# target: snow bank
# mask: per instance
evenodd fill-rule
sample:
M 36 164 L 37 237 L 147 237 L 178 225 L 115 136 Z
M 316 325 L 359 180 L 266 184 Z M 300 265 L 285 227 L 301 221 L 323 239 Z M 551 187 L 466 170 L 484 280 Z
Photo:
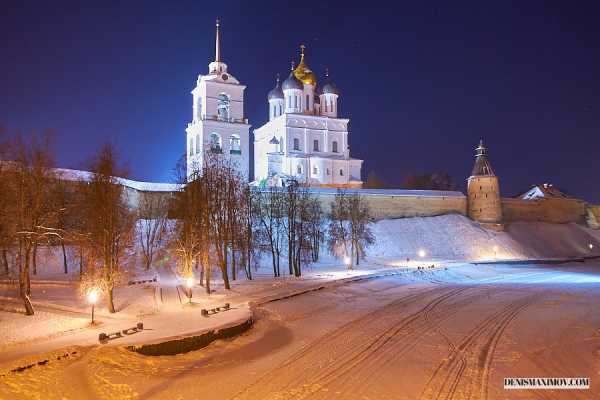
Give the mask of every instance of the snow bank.
M 449 260 L 514 259 L 537 258 L 563 258 L 591 255 L 589 244 L 593 244 L 595 253 L 600 249 L 600 232 L 596 232 L 577 224 L 559 224 L 519 222 L 508 225 L 503 233 L 485 229 L 480 225 L 461 215 L 443 215 L 445 216 L 408 218 L 380 221 L 374 224 L 373 231 L 378 242 L 368 249 L 368 256 L 383 259 L 417 259 L 419 250 L 424 250 L 427 258 Z

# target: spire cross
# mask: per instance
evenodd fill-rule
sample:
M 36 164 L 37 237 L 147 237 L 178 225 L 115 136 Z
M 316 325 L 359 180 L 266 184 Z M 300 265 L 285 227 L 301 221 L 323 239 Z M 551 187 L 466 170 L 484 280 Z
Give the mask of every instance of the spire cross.
M 306 47 L 304 44 L 300 44 L 300 46 L 299 46 L 301 50 L 301 57 L 304 57 L 304 51 Z
M 216 20 L 216 42 L 215 53 L 216 51 L 215 58 L 215 62 L 217 62 L 217 63 L 221 61 L 220 58 L 220 21 L 218 17 Z
M 293 71 L 295 68 L 295 64 L 293 60 L 291 62 L 291 70 Z

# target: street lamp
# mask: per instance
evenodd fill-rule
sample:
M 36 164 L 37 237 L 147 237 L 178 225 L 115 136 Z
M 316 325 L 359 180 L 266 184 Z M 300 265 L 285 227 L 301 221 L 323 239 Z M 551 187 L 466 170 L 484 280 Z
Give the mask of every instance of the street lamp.
M 88 291 L 87 297 L 88 301 L 92 306 L 91 313 L 91 323 L 94 324 L 94 311 L 95 303 L 97 302 L 98 298 L 98 293 L 97 289 L 93 288 Z
M 191 305 L 192 293 L 192 289 L 194 282 L 192 277 L 188 277 L 186 281 L 186 285 L 189 291 L 189 302 Z
M 588 246 L 590 250 L 591 253 L 593 251 L 594 245 L 591 243 L 590 242 Z
M 498 246 L 494 245 L 496 246 L 493 246 L 494 256 L 495 260 L 497 258 Z
M 426 255 L 426 253 L 424 249 L 420 249 L 418 252 L 418 255 L 420 258 L 424 258 Z

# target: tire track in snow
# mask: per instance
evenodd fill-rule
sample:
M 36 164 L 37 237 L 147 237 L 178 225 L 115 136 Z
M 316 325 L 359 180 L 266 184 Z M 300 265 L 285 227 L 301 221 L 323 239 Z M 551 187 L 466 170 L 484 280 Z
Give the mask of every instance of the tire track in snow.
M 451 354 L 439 364 L 427 383 L 421 395 L 421 399 L 444 399 L 448 400 L 454 397 L 465 374 L 471 375 L 471 379 L 459 397 L 463 399 L 471 399 L 474 390 L 478 392 L 475 398 L 480 399 L 487 399 L 487 392 L 492 360 L 496 348 L 504 332 L 517 315 L 537 300 L 541 296 L 538 294 L 515 300 L 508 306 L 494 313 L 483 320 L 464 337 L 459 344 L 451 346 Z M 477 362 L 468 371 L 469 358 L 475 358 Z
M 314 395 L 318 391 L 342 377 L 346 377 L 350 372 L 375 356 L 397 335 L 423 318 L 424 313 L 434 309 L 446 301 L 470 289 L 470 287 L 450 288 L 436 288 L 403 297 L 339 328 L 332 333 L 310 344 L 280 365 L 272 370 L 233 398 L 278 398 L 277 396 L 299 399 Z M 421 300 L 429 301 L 416 311 L 398 320 L 394 317 L 406 307 Z M 380 329 L 373 335 L 368 335 L 368 329 Z M 413 328 L 413 335 L 423 331 Z M 285 375 L 290 371 L 295 371 L 292 377 Z M 279 385 L 276 380 L 283 381 Z M 433 299 L 426 300 L 433 295 Z

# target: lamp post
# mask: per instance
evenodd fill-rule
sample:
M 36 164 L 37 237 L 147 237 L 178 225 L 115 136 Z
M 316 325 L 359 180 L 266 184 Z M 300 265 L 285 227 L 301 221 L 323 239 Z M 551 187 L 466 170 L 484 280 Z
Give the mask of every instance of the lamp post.
M 94 311 L 95 303 L 97 302 L 98 298 L 98 293 L 97 289 L 93 288 L 88 292 L 87 296 L 88 302 L 92 305 L 91 314 L 91 324 L 94 324 Z
M 192 277 L 188 277 L 186 281 L 186 285 L 189 291 L 189 304 L 191 304 L 192 294 L 192 289 L 194 282 Z

